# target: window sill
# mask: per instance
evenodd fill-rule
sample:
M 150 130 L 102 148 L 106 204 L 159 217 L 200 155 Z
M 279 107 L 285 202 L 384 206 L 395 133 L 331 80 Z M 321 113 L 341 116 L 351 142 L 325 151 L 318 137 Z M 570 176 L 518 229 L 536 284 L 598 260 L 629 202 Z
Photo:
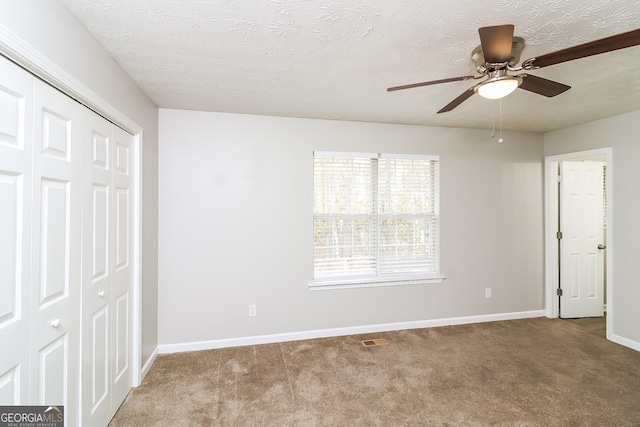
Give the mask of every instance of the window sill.
M 352 279 L 342 279 L 311 281 L 308 285 L 310 290 L 352 289 L 359 288 L 382 287 L 416 285 L 434 284 L 443 282 L 447 277 L 441 276 L 434 276 L 436 277 L 415 278 L 417 277 L 405 278 L 392 278 Z

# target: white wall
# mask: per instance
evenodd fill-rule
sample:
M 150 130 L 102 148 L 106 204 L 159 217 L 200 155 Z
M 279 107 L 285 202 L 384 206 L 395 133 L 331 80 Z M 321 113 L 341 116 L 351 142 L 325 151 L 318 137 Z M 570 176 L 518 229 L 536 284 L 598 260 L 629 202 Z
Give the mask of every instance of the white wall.
M 66 8 L 57 0 L 21 0 L 17 1 L 0 1 L 0 25 L 54 63 L 112 105 L 144 129 L 143 153 L 142 254 L 142 361 L 146 361 L 157 347 L 157 172 L 158 108 L 141 90 Z
M 640 111 L 625 114 L 563 129 L 544 134 L 544 156 L 569 153 L 604 147 L 613 147 L 611 171 L 613 175 L 613 190 L 611 195 L 614 207 L 611 227 L 613 246 L 608 248 L 612 256 L 613 279 L 611 284 L 613 293 L 612 300 L 607 302 L 613 306 L 613 315 L 607 318 L 612 324 L 614 335 L 630 341 L 627 345 L 640 350 L 640 312 L 638 303 L 640 299 L 640 274 L 637 267 L 640 260 L 640 245 L 638 241 L 640 234 L 640 195 L 638 188 L 640 181 L 640 168 L 638 164 L 640 157 Z
M 502 145 L 485 130 L 477 130 L 298 119 L 160 109 L 159 210 L 159 344 L 186 343 L 284 333 L 543 309 L 543 220 L 542 135 L 533 133 L 507 133 Z M 312 152 L 316 150 L 386 152 L 439 154 L 441 159 L 441 268 L 447 278 L 442 284 L 320 291 L 310 291 L 307 286 L 312 277 Z M 257 318 L 248 318 L 248 304 L 257 304 Z M 485 287 L 493 288 L 493 299 L 484 299 Z

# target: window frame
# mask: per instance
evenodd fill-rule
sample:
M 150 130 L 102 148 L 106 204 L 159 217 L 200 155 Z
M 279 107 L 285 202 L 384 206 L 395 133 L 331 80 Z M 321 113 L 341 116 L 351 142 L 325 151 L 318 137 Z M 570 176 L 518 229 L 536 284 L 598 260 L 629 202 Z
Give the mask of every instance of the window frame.
M 379 237 L 380 219 L 386 216 L 395 217 L 412 216 L 408 213 L 395 215 L 381 212 L 379 208 L 380 182 L 378 161 L 382 159 L 417 160 L 438 161 L 437 178 L 433 192 L 433 196 L 436 200 L 435 212 L 431 214 L 419 214 L 415 217 L 435 217 L 436 223 L 437 242 L 435 246 L 436 254 L 435 271 L 403 273 L 386 273 L 380 274 L 378 258 L 376 263 L 375 276 L 365 275 L 360 276 L 355 274 L 351 277 L 343 275 L 330 276 L 315 278 L 315 237 L 313 244 L 314 253 L 313 258 L 313 280 L 307 285 L 313 290 L 337 289 L 388 286 L 411 285 L 418 285 L 442 282 L 445 278 L 440 269 L 441 242 L 440 237 L 440 211 L 439 207 L 440 189 L 439 173 L 440 155 L 376 153 L 350 152 L 320 151 L 313 151 L 313 194 L 314 206 L 312 210 L 313 222 L 313 232 L 316 233 L 315 220 L 324 215 L 315 213 L 316 178 L 315 163 L 316 157 L 369 158 L 376 160 L 375 167 L 375 184 L 372 189 L 372 196 L 375 200 L 375 205 L 373 217 L 376 224 L 376 232 Z M 376 252 L 376 259 L 381 244 L 380 239 L 376 238 L 375 246 Z M 355 218 L 356 214 L 342 214 L 346 217 Z M 328 218 L 333 214 L 326 214 Z

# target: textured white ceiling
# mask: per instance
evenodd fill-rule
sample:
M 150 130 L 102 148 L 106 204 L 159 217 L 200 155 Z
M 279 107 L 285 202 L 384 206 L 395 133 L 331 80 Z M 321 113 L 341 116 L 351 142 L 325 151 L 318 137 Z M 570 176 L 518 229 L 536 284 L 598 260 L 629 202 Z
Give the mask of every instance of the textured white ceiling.
M 489 128 L 499 109 L 499 101 L 490 101 L 475 95 L 451 112 L 440 114 L 435 112 L 475 83 L 457 82 L 387 93 L 389 86 L 474 74 L 471 52 L 479 43 L 477 27 L 510 23 L 515 25 L 515 35 L 525 38 L 523 59 L 640 27 L 640 6 L 636 0 L 223 0 L 61 0 L 160 107 L 181 109 L 375 122 Z M 572 86 L 568 92 L 551 99 L 522 90 L 502 99 L 502 124 L 504 129 L 546 131 L 640 109 L 640 46 L 530 72 Z

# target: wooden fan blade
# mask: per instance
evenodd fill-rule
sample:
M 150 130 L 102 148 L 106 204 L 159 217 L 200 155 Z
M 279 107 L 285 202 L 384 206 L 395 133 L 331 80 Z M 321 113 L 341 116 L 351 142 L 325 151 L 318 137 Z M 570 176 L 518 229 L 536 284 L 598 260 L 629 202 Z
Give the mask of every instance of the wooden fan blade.
M 390 92 L 394 91 L 412 88 L 425 86 L 451 82 L 458 81 L 463 81 L 475 78 L 472 76 L 461 76 L 463 77 L 458 77 L 443 79 L 424 82 L 405 85 L 399 86 L 391 87 L 386 90 Z
M 438 114 L 450 111 L 472 96 L 475 92 L 474 90 L 475 86 L 468 89 L 436 113 L 438 113 Z
M 482 47 L 485 62 L 490 63 L 502 63 L 510 60 L 513 41 L 514 25 L 509 24 L 505 25 L 482 27 L 478 29 Z
M 631 31 L 581 44 L 550 53 L 539 56 L 526 61 L 533 65 L 533 68 L 540 68 L 564 62 L 626 48 L 640 45 L 640 29 L 636 29 Z
M 554 97 L 566 91 L 571 88 L 570 86 L 533 75 L 522 74 L 517 77 L 522 77 L 522 82 L 519 88 L 535 93 L 548 97 Z

